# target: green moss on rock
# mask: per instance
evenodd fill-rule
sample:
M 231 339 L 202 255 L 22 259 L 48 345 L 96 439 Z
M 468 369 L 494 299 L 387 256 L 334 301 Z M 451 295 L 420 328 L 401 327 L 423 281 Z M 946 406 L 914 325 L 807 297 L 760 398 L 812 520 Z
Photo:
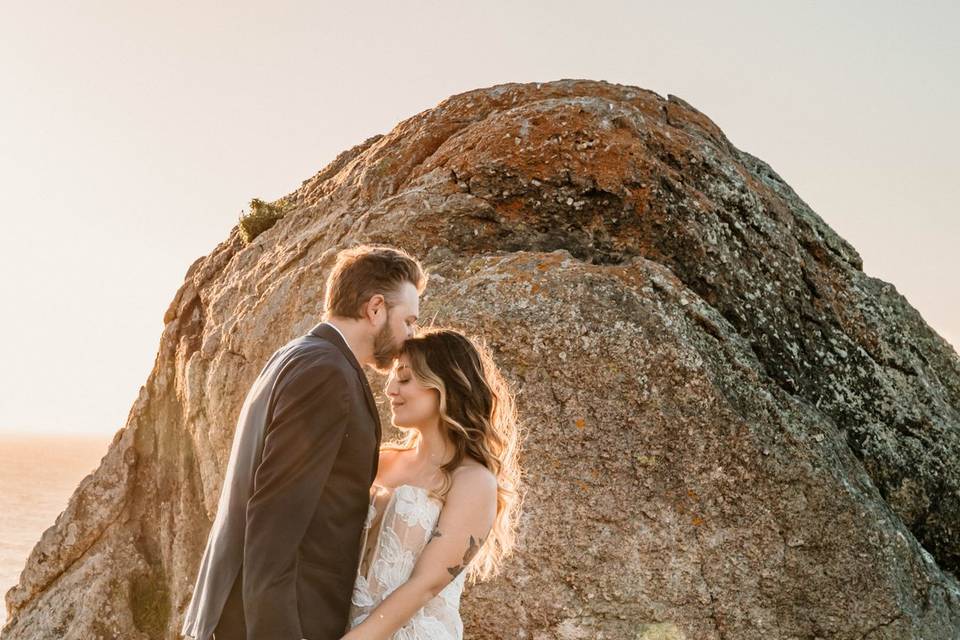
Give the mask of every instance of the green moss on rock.
M 261 233 L 270 228 L 287 213 L 288 205 L 281 200 L 276 203 L 267 203 L 259 199 L 255 198 L 250 201 L 249 212 L 241 214 L 239 224 L 240 231 L 245 243 L 249 244 Z
M 165 633 L 168 626 L 171 612 L 170 599 L 170 594 L 163 575 L 150 573 L 143 575 L 137 576 L 131 581 L 130 598 L 130 606 L 135 626 L 140 630 L 152 637 L 160 637 Z

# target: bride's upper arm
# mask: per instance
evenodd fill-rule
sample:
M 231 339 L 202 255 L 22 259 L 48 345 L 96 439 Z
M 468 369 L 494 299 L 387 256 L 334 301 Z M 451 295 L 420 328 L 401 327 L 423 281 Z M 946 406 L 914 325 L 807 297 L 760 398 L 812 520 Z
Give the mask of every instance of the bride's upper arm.
M 471 465 L 455 471 L 452 485 L 430 538 L 420 555 L 409 580 L 419 582 L 435 595 L 465 569 L 487 539 L 495 521 L 497 509 L 497 478 L 491 471 L 481 465 Z

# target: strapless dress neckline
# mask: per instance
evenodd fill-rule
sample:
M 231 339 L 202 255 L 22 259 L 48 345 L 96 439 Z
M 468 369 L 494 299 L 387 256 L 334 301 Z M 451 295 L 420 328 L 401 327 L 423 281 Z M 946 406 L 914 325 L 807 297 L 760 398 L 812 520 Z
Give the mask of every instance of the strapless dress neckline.
M 431 490 L 427 488 L 422 486 L 404 483 L 393 487 L 389 487 L 375 483 L 372 483 L 372 486 L 387 490 L 393 492 L 401 488 L 407 488 L 416 489 L 427 494 L 429 498 L 432 498 L 439 501 L 439 499 L 431 495 L 430 494 Z
M 394 490 L 401 487 L 406 487 L 417 488 L 426 491 L 430 491 L 427 488 L 416 485 L 404 483 L 394 487 L 390 487 L 372 482 L 372 486 L 378 487 L 380 488 Z

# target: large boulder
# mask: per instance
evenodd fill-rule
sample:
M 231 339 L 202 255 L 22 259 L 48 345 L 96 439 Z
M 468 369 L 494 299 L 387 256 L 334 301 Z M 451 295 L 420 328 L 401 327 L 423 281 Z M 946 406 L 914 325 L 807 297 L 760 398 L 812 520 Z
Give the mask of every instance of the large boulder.
M 829 228 L 767 164 L 733 146 L 709 118 L 676 97 L 602 82 L 567 81 L 502 85 L 456 95 L 343 153 L 276 206 L 282 217 L 248 244 L 240 229 L 192 266 L 167 313 L 154 368 L 99 468 L 81 483 L 66 509 L 35 546 L 17 585 L 5 595 L 11 618 L 0 637 L 10 639 L 176 638 L 220 491 L 237 414 L 250 384 L 272 351 L 317 323 L 322 312 L 323 282 L 337 250 L 354 242 L 388 242 L 419 255 L 433 275 L 421 307 L 424 320 L 457 327 L 484 338 L 515 388 L 525 433 L 523 460 L 527 490 L 517 553 L 494 581 L 468 586 L 461 606 L 469 639 L 946 638 L 960 636 L 960 358 L 891 285 L 864 274 L 858 252 Z M 371 374 L 375 392 L 384 381 Z

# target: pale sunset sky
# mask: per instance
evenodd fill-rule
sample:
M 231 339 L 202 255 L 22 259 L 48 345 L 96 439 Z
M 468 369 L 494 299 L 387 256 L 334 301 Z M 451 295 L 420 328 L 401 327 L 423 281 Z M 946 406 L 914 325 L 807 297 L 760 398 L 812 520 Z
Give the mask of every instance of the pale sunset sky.
M 713 119 L 736 146 L 767 161 L 826 222 L 862 254 L 865 272 L 894 284 L 938 334 L 960 347 L 960 217 L 956 208 L 960 195 L 960 38 L 960 4 L 953 2 L 572 2 L 453 2 L 4 2 L 0 27 L 0 182 L 4 200 L 0 337 L 0 434 L 20 432 L 112 434 L 120 428 L 153 363 L 165 311 L 193 260 L 210 252 L 228 233 L 252 197 L 272 200 L 292 191 L 342 151 L 459 92 L 509 82 L 544 82 L 565 78 L 604 80 L 677 95 Z

